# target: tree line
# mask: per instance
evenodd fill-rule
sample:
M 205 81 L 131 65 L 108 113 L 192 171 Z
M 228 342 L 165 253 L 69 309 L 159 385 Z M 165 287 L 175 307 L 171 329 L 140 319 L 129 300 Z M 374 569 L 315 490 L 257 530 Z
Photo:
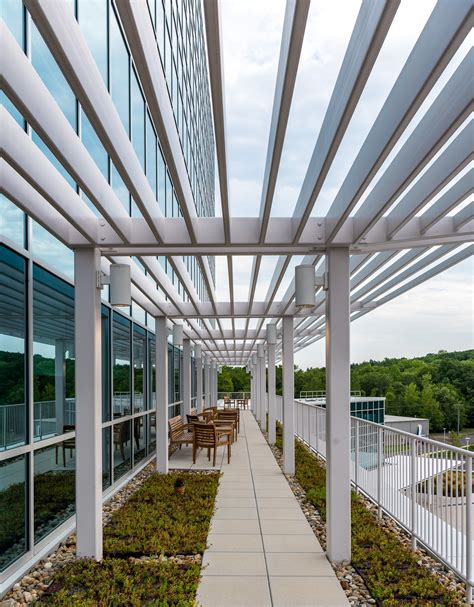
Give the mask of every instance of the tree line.
M 386 414 L 429 418 L 431 431 L 456 430 L 459 418 L 460 427 L 474 427 L 474 349 L 460 352 L 451 352 L 441 351 L 437 353 L 415 358 L 386 358 L 381 361 L 372 360 L 351 365 L 351 390 L 360 390 L 363 396 L 386 396 Z M 325 368 L 309 368 L 305 370 L 295 367 L 295 399 L 304 391 L 325 391 Z M 243 368 L 233 367 L 223 367 L 218 382 L 219 391 L 237 392 L 250 390 L 250 376 Z M 282 367 L 276 366 L 276 392 L 281 395 L 282 383 Z

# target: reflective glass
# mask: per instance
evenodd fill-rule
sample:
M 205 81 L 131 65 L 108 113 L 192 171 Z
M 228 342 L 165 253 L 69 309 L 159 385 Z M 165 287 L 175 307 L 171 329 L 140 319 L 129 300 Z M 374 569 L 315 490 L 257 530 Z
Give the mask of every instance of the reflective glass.
M 13 562 L 27 551 L 27 512 L 26 501 L 27 497 L 26 482 L 26 475 L 27 469 L 25 455 L 0 462 L 0 572 L 4 570 Z
M 2 0 L 0 3 L 0 18 L 3 19 L 20 46 L 24 50 L 24 10 L 22 0 Z
M 32 140 L 36 145 L 64 178 L 73 190 L 77 192 L 77 184 L 71 176 L 66 170 L 56 157 L 35 131 L 32 131 Z
M 156 344 L 155 337 L 149 333 L 148 336 L 148 356 L 149 360 L 148 371 L 148 379 L 149 391 L 148 408 L 156 409 Z
M 113 314 L 113 415 L 115 418 L 131 414 L 131 389 L 130 366 L 130 354 L 131 322 L 115 312 Z
M 25 244 L 25 213 L 13 203 L 8 200 L 4 195 L 0 194 L 0 235 L 6 238 L 23 248 Z
M 25 259 L 4 246 L 0 246 L 0 451 L 25 444 L 26 438 L 27 416 L 27 407 L 25 397 L 26 365 L 25 352 L 26 322 L 26 264 Z
M 81 138 L 85 146 L 100 170 L 104 176 L 108 181 L 108 155 L 99 138 L 83 110 L 81 109 Z
M 67 440 L 46 448 L 37 450 L 34 454 L 34 538 L 36 544 L 75 513 L 75 438 Z
M 160 148 L 158 148 L 158 155 L 157 153 L 158 161 L 158 189 L 157 198 L 163 215 L 166 215 L 166 166 Z
M 110 486 L 112 481 L 111 478 L 111 439 L 110 441 L 111 433 L 111 428 L 107 427 L 102 430 L 102 476 L 103 480 L 102 484 L 103 490 Z
M 0 105 L 4 106 L 9 113 L 16 121 L 22 129 L 25 127 L 25 123 L 24 119 L 22 115 L 15 106 L 5 94 L 3 91 L 0 91 Z
M 157 142 L 155 133 L 148 112 L 146 118 L 146 128 L 147 150 L 146 172 L 150 186 L 156 198 L 157 188 L 156 161 L 156 156 Z
M 51 267 L 72 280 L 74 277 L 74 255 L 72 251 L 36 222 L 32 219 L 32 242 L 30 248 L 35 257 L 43 261 Z
M 136 466 L 139 462 L 145 458 L 146 454 L 146 428 L 147 416 L 143 415 L 133 419 L 134 435 L 133 439 L 134 447 L 134 466 Z
M 128 189 L 125 184 L 113 163 L 111 163 L 111 184 L 113 189 L 115 193 L 122 203 L 127 212 L 130 213 L 130 195 Z
M 116 481 L 128 471 L 131 469 L 131 420 L 123 422 L 113 425 L 114 455 L 114 481 Z
M 30 20 L 31 26 L 31 59 L 33 65 L 51 94 L 52 94 L 68 120 L 76 131 L 76 100 L 74 95 L 60 69 L 32 20 Z
M 101 305 L 101 329 L 102 351 L 102 422 L 111 421 L 111 400 L 110 396 L 111 392 L 110 388 L 111 372 L 110 363 L 111 359 L 110 344 L 110 310 L 107 306 Z
M 108 80 L 107 75 L 108 71 L 107 64 L 107 0 L 78 0 L 78 8 L 79 24 L 104 81 L 107 87 Z
M 150 453 L 156 449 L 156 413 L 152 413 L 149 417 L 148 434 L 148 453 Z
M 132 69 L 131 94 L 132 141 L 132 143 L 143 168 L 145 169 L 145 104 L 134 69 Z
M 75 381 L 74 322 L 74 287 L 35 264 L 33 268 L 33 340 L 34 420 L 34 440 L 39 440 L 75 430 Z
M 133 413 L 142 412 L 145 408 L 146 394 L 146 386 L 145 382 L 146 374 L 146 357 L 146 334 L 144 330 L 136 326 L 134 327 L 133 336 L 134 386 L 134 402 Z
M 129 56 L 114 10 L 110 10 L 110 86 L 112 98 L 128 135 L 129 132 L 129 92 L 130 87 L 129 76 Z

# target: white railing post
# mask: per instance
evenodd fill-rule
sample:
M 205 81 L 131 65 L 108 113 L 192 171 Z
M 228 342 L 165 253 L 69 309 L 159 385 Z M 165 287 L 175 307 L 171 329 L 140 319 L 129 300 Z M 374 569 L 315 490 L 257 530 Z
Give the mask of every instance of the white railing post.
M 294 398 L 294 337 L 293 316 L 284 316 L 282 323 L 283 328 L 282 335 L 283 348 L 282 352 L 283 374 L 283 396 L 282 400 L 283 434 L 283 469 L 285 474 L 294 475 L 295 471 L 294 422 L 294 409 L 295 405 Z
M 355 456 L 354 463 L 355 467 L 354 472 L 354 480 L 356 493 L 360 492 L 359 491 L 359 486 L 358 482 L 359 474 L 359 435 L 360 431 L 359 426 L 359 420 L 355 419 Z
M 316 453 L 320 454 L 319 453 L 319 410 L 316 406 L 315 410 L 316 414 L 315 425 L 315 432 L 316 436 L 315 441 L 315 445 Z
M 377 431 L 377 494 L 378 514 L 378 518 L 381 518 L 382 514 L 382 472 L 383 460 L 382 437 L 382 428 L 378 426 Z
M 410 517 L 411 521 L 411 531 L 412 535 L 411 542 L 412 549 L 416 551 L 417 543 L 417 522 L 416 518 L 417 508 L 417 502 L 416 504 L 417 494 L 416 469 L 417 445 L 416 438 L 411 439 L 410 460 L 410 472 L 411 494 L 411 513 Z
M 473 562 L 472 558 L 473 554 L 472 547 L 472 527 L 473 523 L 472 510 L 472 474 L 473 470 L 472 463 L 472 457 L 470 454 L 466 456 L 466 581 L 466 599 L 469 606 L 472 602 L 473 598 L 472 586 L 471 584 L 472 578 L 472 570 Z

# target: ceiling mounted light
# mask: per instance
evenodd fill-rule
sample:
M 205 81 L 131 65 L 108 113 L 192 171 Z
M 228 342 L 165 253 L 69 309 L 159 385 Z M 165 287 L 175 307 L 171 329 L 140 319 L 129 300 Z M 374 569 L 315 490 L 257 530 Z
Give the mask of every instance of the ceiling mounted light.
M 260 344 L 257 345 L 257 354 L 258 358 L 264 358 L 265 355 L 264 350 L 264 345 L 260 343 Z
M 183 325 L 179 324 L 174 324 L 173 327 L 173 345 L 176 346 L 182 346 L 183 344 Z
M 315 305 L 315 269 L 313 265 L 304 264 L 295 267 L 295 304 L 297 308 L 313 308 Z
M 266 327 L 266 335 L 267 343 L 270 345 L 276 345 L 277 341 L 277 337 L 276 324 L 274 323 L 268 323 Z
M 202 347 L 200 344 L 196 344 L 194 347 L 194 355 L 196 359 L 201 359 L 202 357 Z

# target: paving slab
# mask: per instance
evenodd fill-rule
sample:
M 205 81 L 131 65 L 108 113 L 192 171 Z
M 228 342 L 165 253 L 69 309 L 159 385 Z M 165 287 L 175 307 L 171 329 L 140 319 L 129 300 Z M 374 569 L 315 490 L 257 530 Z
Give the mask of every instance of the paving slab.
M 203 559 L 202 575 L 197 594 L 197 604 L 204 607 L 347 607 L 349 603 L 322 549 L 250 411 L 241 411 L 241 431 L 237 441 L 232 447 L 232 458 L 229 466 L 224 453 L 220 453 L 215 469 L 222 471 L 214 513 Z M 186 467 L 187 448 L 183 448 L 177 455 L 176 464 L 186 469 L 210 469 L 206 453 L 199 454 L 195 465 Z

